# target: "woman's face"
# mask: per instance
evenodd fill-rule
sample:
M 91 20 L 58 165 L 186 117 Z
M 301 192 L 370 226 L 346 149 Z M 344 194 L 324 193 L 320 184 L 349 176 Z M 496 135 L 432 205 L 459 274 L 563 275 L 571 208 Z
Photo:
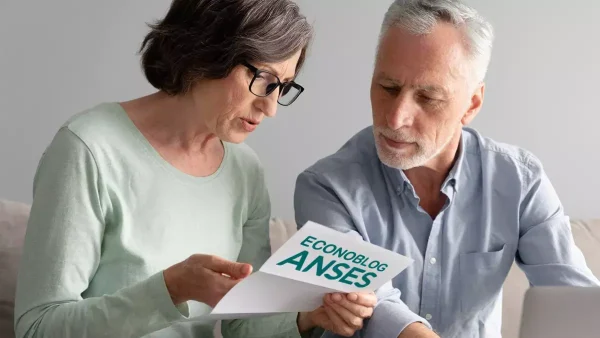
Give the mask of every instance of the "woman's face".
M 223 141 L 233 143 L 242 143 L 248 135 L 256 129 L 265 116 L 274 117 L 276 113 L 279 88 L 266 97 L 258 97 L 248 89 L 255 73 L 244 65 L 238 65 L 227 77 L 222 79 L 201 81 L 192 91 L 195 103 L 202 107 L 201 112 L 205 122 L 210 131 Z M 300 56 L 300 51 L 289 59 L 279 63 L 258 63 L 250 65 L 276 75 L 282 82 L 291 81 L 295 75 L 296 66 Z

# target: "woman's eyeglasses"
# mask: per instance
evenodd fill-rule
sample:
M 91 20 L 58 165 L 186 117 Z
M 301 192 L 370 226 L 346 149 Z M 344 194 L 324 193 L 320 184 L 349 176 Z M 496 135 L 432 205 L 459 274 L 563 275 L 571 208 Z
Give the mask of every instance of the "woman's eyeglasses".
M 259 97 L 265 97 L 271 94 L 277 89 L 279 89 L 279 96 L 277 102 L 283 106 L 289 106 L 297 99 L 304 90 L 302 86 L 292 81 L 282 83 L 277 76 L 267 71 L 261 70 L 247 63 L 241 63 L 255 74 L 254 75 L 249 87 L 250 92 Z

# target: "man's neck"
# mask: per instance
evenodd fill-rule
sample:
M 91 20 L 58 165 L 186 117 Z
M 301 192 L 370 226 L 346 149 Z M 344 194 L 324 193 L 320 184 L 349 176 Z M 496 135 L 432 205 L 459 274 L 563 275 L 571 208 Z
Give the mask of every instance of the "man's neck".
M 404 170 L 406 176 L 414 187 L 416 193 L 419 197 L 421 206 L 434 220 L 445 204 L 447 197 L 441 191 L 442 186 L 457 159 L 461 133 L 459 131 L 441 153 L 422 166 Z

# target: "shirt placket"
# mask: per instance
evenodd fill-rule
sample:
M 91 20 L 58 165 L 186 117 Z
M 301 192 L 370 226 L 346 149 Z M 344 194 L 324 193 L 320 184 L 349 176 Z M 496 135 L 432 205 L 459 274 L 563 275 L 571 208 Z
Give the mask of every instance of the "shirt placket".
M 440 316 L 439 309 L 439 302 L 441 289 L 441 264 L 442 260 L 440 256 L 441 250 L 441 238 L 440 234 L 443 220 L 444 212 L 442 211 L 433 222 L 424 259 L 423 276 L 423 283 L 421 299 L 420 316 L 424 318 L 435 328 Z

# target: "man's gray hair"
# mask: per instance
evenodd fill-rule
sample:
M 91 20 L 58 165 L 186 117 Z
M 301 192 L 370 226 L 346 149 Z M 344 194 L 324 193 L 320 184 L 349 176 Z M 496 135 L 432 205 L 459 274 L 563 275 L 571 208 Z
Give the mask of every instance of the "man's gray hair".
M 390 27 L 402 27 L 417 35 L 429 34 L 438 22 L 444 22 L 449 23 L 462 30 L 465 35 L 465 47 L 469 56 L 474 65 L 475 76 L 477 81 L 482 81 L 485 77 L 490 62 L 494 35 L 492 26 L 474 9 L 459 0 L 395 0 L 386 13 L 382 26 L 380 40 Z

